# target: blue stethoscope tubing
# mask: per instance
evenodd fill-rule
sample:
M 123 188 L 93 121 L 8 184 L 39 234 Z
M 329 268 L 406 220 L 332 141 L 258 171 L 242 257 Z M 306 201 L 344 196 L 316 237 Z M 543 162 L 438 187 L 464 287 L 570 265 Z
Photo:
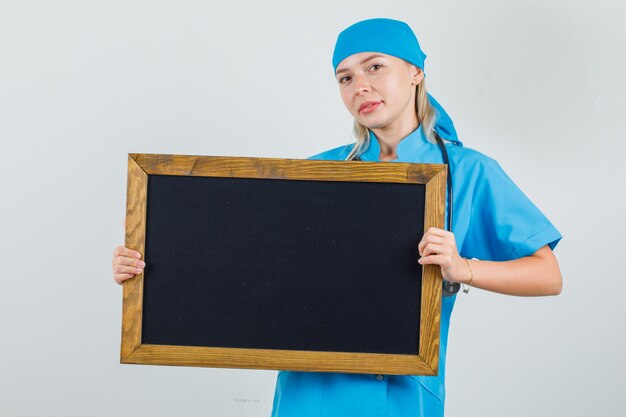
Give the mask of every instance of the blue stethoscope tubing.
M 444 142 L 435 131 L 435 137 L 442 153 L 443 161 L 447 166 L 447 178 L 448 218 L 447 231 L 452 232 L 453 216 L 453 186 L 451 166 L 446 148 Z M 457 293 L 460 289 L 460 284 L 456 282 L 452 282 L 447 280 L 442 280 L 442 291 L 444 296 L 451 296 Z

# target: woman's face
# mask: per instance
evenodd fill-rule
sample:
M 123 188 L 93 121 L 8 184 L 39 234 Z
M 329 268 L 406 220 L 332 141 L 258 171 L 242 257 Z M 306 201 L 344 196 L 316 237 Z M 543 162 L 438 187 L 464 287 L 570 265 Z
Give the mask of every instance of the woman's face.
M 374 52 L 363 52 L 346 57 L 337 67 L 336 76 L 343 101 L 349 111 L 358 122 L 371 129 L 383 129 L 399 123 L 417 121 L 415 106 L 415 87 L 423 78 L 423 73 L 420 69 L 404 60 L 390 55 Z

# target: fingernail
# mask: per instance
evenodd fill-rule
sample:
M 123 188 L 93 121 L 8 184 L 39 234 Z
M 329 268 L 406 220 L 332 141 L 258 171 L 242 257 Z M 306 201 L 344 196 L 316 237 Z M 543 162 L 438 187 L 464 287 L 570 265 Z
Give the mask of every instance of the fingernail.
M 139 264 L 141 267 L 145 267 L 145 262 L 141 261 L 140 260 Z
M 143 271 L 139 268 L 136 268 L 136 273 L 140 273 Z
M 141 254 L 137 252 L 135 252 L 135 257 L 137 258 L 141 258 Z

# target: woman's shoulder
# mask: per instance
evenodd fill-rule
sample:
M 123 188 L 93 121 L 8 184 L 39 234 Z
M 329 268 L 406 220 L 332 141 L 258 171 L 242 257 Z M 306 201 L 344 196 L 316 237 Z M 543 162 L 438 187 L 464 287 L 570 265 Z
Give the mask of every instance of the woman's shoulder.
M 491 170 L 501 171 L 502 169 L 497 161 L 493 158 L 475 149 L 468 147 L 451 144 L 446 147 L 450 156 L 453 166 L 461 167 L 466 170 L 477 171 L 493 171 Z
M 351 144 L 339 146 L 316 154 L 308 157 L 307 159 L 318 160 L 345 160 L 349 154 L 355 144 L 356 143 L 351 143 Z
M 475 149 L 468 147 L 464 146 L 460 146 L 453 144 L 448 144 L 446 148 L 451 156 L 456 158 L 462 160 L 472 163 L 487 164 L 497 163 L 494 159 L 487 155 Z

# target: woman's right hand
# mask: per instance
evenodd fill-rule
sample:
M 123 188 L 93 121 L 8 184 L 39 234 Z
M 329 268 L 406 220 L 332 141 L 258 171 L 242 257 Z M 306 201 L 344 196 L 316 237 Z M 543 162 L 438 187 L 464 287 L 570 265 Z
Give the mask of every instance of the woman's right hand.
M 113 255 L 112 268 L 114 276 L 113 278 L 116 283 L 122 285 L 125 280 L 129 279 L 142 272 L 146 264 L 141 260 L 141 255 L 139 252 L 129 249 L 124 246 L 120 245 L 113 250 Z

